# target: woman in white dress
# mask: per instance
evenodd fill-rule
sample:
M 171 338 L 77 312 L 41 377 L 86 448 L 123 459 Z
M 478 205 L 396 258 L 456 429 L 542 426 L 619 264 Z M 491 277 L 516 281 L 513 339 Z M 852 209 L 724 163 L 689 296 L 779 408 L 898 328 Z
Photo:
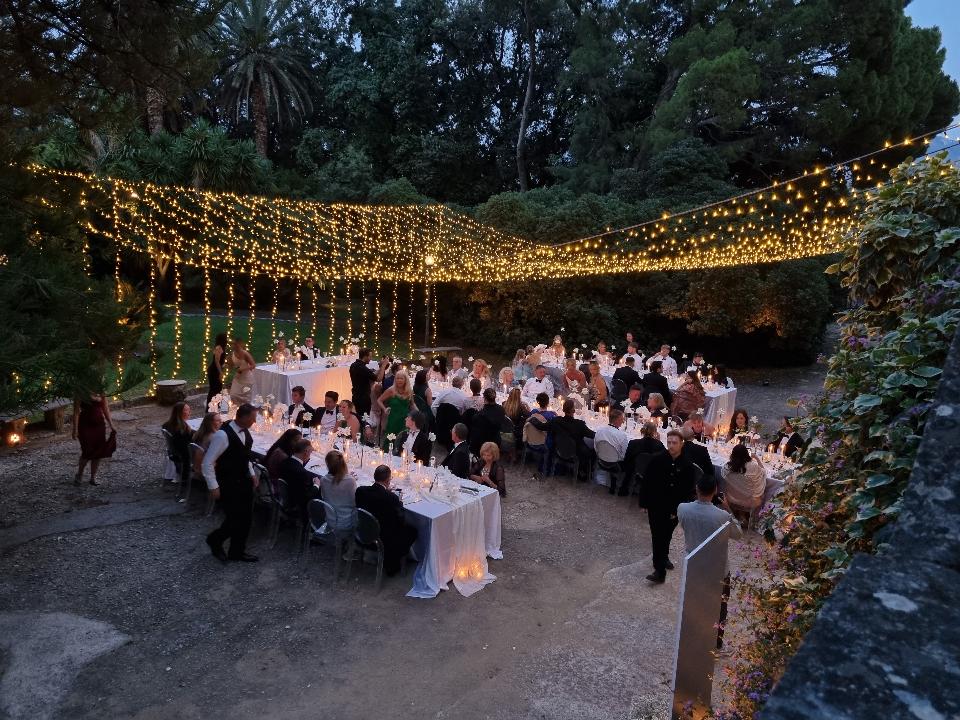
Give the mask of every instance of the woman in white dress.
M 276 347 L 272 355 L 273 362 L 278 364 L 282 361 L 289 361 L 292 356 L 291 352 L 287 347 L 285 338 L 279 338 L 276 343 Z
M 253 371 L 255 364 L 253 357 L 246 349 L 244 341 L 236 337 L 233 342 L 233 350 L 227 364 L 235 371 L 230 390 L 231 397 L 235 403 L 241 404 L 250 402 L 253 392 Z

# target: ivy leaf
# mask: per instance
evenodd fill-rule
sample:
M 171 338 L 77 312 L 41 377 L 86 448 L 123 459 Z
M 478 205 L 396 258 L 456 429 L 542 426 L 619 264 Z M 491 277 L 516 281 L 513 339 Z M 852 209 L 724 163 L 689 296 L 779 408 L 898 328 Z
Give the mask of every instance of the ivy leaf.
M 856 521 L 861 521 L 871 519 L 880 515 L 883 514 L 881 510 L 874 506 L 862 507 L 856 517 Z
M 942 370 L 939 368 L 927 366 L 921 366 L 910 370 L 911 373 L 924 378 L 930 378 L 935 377 L 941 374 Z
M 888 474 L 878 473 L 869 476 L 865 484 L 865 488 L 873 488 L 889 484 L 895 479 Z

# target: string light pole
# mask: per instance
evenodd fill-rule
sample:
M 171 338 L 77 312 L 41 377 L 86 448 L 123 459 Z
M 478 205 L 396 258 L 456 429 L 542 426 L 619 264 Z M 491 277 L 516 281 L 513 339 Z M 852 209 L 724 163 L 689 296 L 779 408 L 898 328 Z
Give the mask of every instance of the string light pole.
M 426 300 L 424 338 L 424 348 L 430 347 L 431 303 L 431 284 L 430 279 L 432 269 L 435 263 L 435 257 L 429 254 L 424 257 L 424 263 L 426 274 L 425 292 Z

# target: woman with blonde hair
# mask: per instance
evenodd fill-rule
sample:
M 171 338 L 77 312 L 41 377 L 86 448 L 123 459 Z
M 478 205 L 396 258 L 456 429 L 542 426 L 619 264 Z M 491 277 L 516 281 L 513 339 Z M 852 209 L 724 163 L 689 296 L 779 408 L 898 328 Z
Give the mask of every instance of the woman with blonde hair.
M 496 489 L 502 498 L 506 496 L 505 479 L 505 472 L 499 461 L 500 457 L 500 451 L 495 442 L 486 442 L 481 445 L 478 459 L 473 463 L 470 474 L 470 479 L 477 483 Z
M 498 375 L 498 381 L 496 389 L 499 392 L 509 393 L 516 383 L 515 373 L 512 367 L 506 366 L 501 369 Z
M 470 380 L 475 378 L 480 380 L 482 388 L 482 390 L 492 386 L 492 383 L 489 370 L 489 366 L 484 359 L 477 358 L 474 362 L 472 371 L 465 382 L 469 383 Z
M 252 356 L 246 348 L 244 341 L 240 338 L 233 338 L 233 349 L 227 363 L 235 372 L 230 391 L 231 399 L 238 404 L 249 403 L 252 396 L 254 360 Z
M 505 415 L 513 422 L 516 447 L 521 447 L 523 427 L 530 413 L 530 408 L 522 399 L 522 390 L 518 387 L 513 387 L 503 405 Z
M 647 399 L 647 408 L 653 422 L 661 423 L 663 427 L 666 427 L 669 416 L 669 412 L 662 394 L 658 393 L 650 393 Z
M 556 335 L 553 340 L 550 350 L 556 357 L 558 362 L 562 361 L 566 354 L 566 350 L 564 346 L 560 335 Z
M 399 370 L 395 375 L 394 383 L 377 398 L 377 404 L 381 412 L 381 418 L 386 417 L 385 423 L 381 421 L 383 428 L 383 442 L 385 450 L 391 451 L 389 435 L 399 436 L 405 426 L 405 419 L 411 410 L 416 409 L 412 385 L 408 373 L 404 370 Z
M 588 386 L 590 390 L 589 396 L 594 403 L 594 407 L 604 406 L 608 405 L 608 393 L 606 383 L 600 372 L 600 366 L 597 360 L 592 360 L 589 365 L 590 376 L 588 379 Z

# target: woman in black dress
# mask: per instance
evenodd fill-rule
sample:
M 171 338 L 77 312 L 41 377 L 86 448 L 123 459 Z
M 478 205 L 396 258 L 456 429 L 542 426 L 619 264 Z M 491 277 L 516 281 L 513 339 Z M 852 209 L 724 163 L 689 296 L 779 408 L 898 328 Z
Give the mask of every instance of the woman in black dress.
M 215 339 L 215 346 L 211 352 L 210 361 L 207 367 L 207 379 L 209 387 L 205 409 L 208 409 L 211 401 L 214 396 L 219 394 L 224 390 L 223 381 L 223 374 L 224 364 L 226 356 L 225 351 L 228 341 L 227 333 L 219 333 Z

